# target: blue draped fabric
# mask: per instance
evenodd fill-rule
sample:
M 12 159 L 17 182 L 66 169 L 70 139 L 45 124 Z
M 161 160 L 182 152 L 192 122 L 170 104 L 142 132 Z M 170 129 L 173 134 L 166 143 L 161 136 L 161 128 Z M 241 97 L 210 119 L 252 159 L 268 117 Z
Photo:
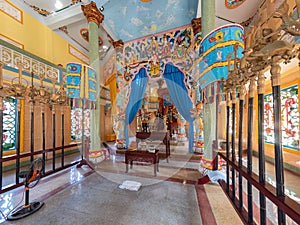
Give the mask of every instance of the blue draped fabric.
M 129 98 L 129 99 L 126 110 L 125 121 L 125 130 L 124 128 L 126 143 L 127 148 L 129 145 L 129 141 L 128 126 L 134 119 L 138 111 L 141 106 L 148 81 L 149 79 L 147 75 L 146 70 L 145 68 L 141 68 L 139 72 L 132 81 L 131 84 L 131 92 Z
M 176 67 L 170 63 L 168 63 L 165 68 L 164 74 L 163 77 L 165 78 L 169 93 L 179 113 L 183 116 L 185 120 L 189 122 L 189 152 L 193 154 L 194 134 L 193 123 L 194 119 L 191 115 L 190 111 L 193 107 L 192 101 L 191 100 L 188 94 L 188 91 L 185 85 L 184 80 L 184 74 Z

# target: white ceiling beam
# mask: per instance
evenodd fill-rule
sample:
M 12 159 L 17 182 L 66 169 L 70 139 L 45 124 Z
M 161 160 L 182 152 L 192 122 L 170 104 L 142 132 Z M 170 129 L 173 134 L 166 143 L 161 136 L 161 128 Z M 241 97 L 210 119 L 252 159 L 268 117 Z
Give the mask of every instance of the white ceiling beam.
M 104 16 L 104 20 L 101 24 L 101 25 L 103 28 L 110 36 L 114 41 L 117 41 L 118 39 L 116 35 L 112 32 L 105 21 L 105 17 Z
M 197 11 L 196 18 L 200 18 L 201 16 L 201 1 L 203 0 L 198 0 L 198 4 Z
M 85 19 L 85 17 L 81 9 L 81 5 L 80 4 L 76 4 L 72 6 L 71 6 L 68 8 L 59 12 L 55 13 L 53 13 L 45 18 L 45 22 L 46 26 L 47 26 L 53 30 L 57 29 L 60 27 L 69 25 Z

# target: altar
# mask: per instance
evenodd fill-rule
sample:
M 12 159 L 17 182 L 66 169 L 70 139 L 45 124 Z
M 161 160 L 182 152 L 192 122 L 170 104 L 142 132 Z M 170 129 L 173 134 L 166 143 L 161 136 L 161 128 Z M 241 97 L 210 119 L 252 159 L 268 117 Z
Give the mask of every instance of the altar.
M 154 168 L 154 176 L 156 176 L 158 171 L 159 171 L 158 164 L 159 166 L 159 156 L 158 154 L 159 150 L 155 150 L 154 152 L 145 151 L 133 149 L 134 150 L 129 150 L 125 152 L 125 157 L 126 171 L 127 174 L 128 170 L 128 164 L 130 164 L 130 168 L 132 169 L 133 165 L 133 161 L 144 162 L 148 162 L 153 164 Z
M 169 132 L 159 131 L 154 131 L 152 132 L 136 132 L 136 139 L 138 149 L 139 147 L 140 142 L 145 141 L 148 146 L 145 148 L 149 148 L 150 145 L 154 145 L 154 149 L 155 147 L 156 149 L 155 144 L 157 143 L 159 144 L 163 143 L 165 146 L 165 157 L 168 163 L 168 159 L 170 155 L 170 136 Z

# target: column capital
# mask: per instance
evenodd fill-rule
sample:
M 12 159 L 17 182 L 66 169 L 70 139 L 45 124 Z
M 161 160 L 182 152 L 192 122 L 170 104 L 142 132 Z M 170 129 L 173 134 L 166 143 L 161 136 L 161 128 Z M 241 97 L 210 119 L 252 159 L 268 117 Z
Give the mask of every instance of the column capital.
M 114 48 L 117 50 L 118 49 L 123 49 L 124 45 L 123 41 L 121 40 L 117 40 L 119 41 L 115 41 L 112 43 Z
M 281 68 L 279 64 L 280 62 L 281 57 L 279 56 L 273 56 L 271 59 L 271 67 L 270 71 L 271 75 L 272 86 L 279 86 L 280 84 L 280 76 Z
M 86 5 L 82 5 L 81 8 L 85 17 L 87 18 L 88 22 L 95 22 L 99 28 L 100 22 L 101 24 L 104 19 L 104 16 L 99 10 L 97 7 L 96 3 L 92 1 L 91 3 Z
M 258 94 L 264 94 L 265 90 L 265 77 L 263 71 L 259 71 L 258 74 L 258 82 L 257 80 L 258 86 Z
M 255 82 L 255 77 L 253 77 L 250 79 L 249 92 L 249 98 L 254 98 L 255 88 L 256 87 Z
M 241 84 L 240 88 L 239 86 L 239 98 L 240 100 L 244 100 L 245 92 L 245 88 L 244 84 Z
M 201 17 L 199 18 L 193 18 L 191 22 L 192 27 L 194 35 L 195 35 L 200 32 L 202 31 L 202 19 Z
M 233 88 L 231 89 L 232 103 L 232 104 L 236 104 L 236 98 L 237 100 L 236 95 L 236 90 L 237 89 Z
M 226 92 L 226 105 L 229 106 L 231 105 L 231 97 L 230 92 Z

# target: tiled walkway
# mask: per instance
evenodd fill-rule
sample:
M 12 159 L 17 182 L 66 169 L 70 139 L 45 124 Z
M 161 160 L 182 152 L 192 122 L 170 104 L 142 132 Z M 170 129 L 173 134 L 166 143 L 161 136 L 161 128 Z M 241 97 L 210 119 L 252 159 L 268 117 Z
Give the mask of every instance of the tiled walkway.
M 14 221 L 6 221 L 2 218 L 3 224 L 42 225 L 94 224 L 113 225 L 137 225 L 150 224 L 199 225 L 203 224 L 212 225 L 216 224 L 231 225 L 233 217 L 236 224 L 242 224 L 232 207 L 221 207 L 221 203 L 225 202 L 230 206 L 229 202 L 219 186 L 215 185 L 195 186 L 196 182 L 200 175 L 197 169 L 198 162 L 191 160 L 182 160 L 182 158 L 171 158 L 168 164 L 165 159 L 160 161 L 160 170 L 157 177 L 153 177 L 153 167 L 148 165 L 136 164 L 130 172 L 125 174 L 124 156 L 118 155 L 97 165 L 95 172 L 86 166 L 79 168 L 73 167 L 62 172 L 45 178 L 34 188 L 30 190 L 30 200 L 44 201 L 45 205 L 37 212 L 25 218 Z M 23 187 L 2 195 L 0 201 L 2 213 L 6 215 L 19 203 L 24 205 L 23 192 Z M 142 184 L 141 188 L 137 191 L 122 190 L 118 186 L 125 180 L 137 181 Z M 211 190 L 211 194 L 207 196 L 207 189 Z M 213 197 L 217 194 L 219 198 Z M 229 217 L 230 221 L 226 222 Z
M 30 190 L 30 200 L 35 201 L 42 201 L 46 204 L 36 213 L 20 220 L 12 221 L 6 221 L 2 216 L 0 223 L 4 224 L 41 225 L 95 224 L 112 225 L 141 225 L 145 224 L 174 225 L 180 224 L 189 225 L 213 225 L 218 224 L 222 225 L 243 224 L 218 184 L 197 185 L 197 181 L 201 176 L 198 170 L 199 161 L 190 155 L 187 155 L 174 147 L 168 163 L 165 159 L 160 160 L 159 171 L 155 178 L 153 174 L 153 166 L 146 163 L 134 163 L 133 168 L 126 172 L 123 154 L 112 154 L 109 160 L 94 164 L 95 171 L 86 166 L 69 168 L 51 176 L 43 178 L 37 186 Z M 0 200 L 0 208 L 4 217 L 19 204 L 24 204 L 23 187 L 1 195 Z M 136 181 L 142 184 L 141 188 L 137 191 L 122 190 L 118 187 L 124 180 Z M 297 176 L 286 171 L 287 185 L 298 194 L 299 188 Z M 272 166 L 268 164 L 267 168 L 268 174 L 272 174 Z

